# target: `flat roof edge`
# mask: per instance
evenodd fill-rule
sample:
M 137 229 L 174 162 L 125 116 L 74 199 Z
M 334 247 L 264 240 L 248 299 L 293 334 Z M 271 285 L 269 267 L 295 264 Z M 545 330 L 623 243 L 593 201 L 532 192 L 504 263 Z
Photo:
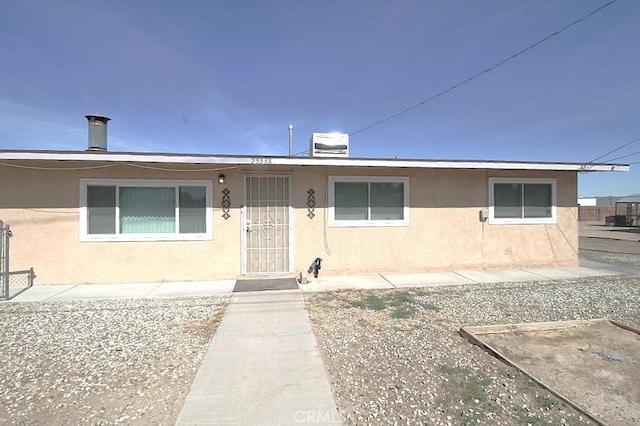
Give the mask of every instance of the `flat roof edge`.
M 86 151 L 79 152 L 59 151 L 0 151 L 0 160 L 51 161 L 87 161 L 192 164 L 262 165 L 303 166 L 366 167 L 464 169 L 544 170 L 590 172 L 619 172 L 629 171 L 629 164 L 621 164 L 596 163 L 592 164 L 485 160 L 445 160 L 423 159 L 381 159 L 359 158 L 311 157 L 246 156 L 191 154 L 139 153 L 109 152 L 101 153 Z

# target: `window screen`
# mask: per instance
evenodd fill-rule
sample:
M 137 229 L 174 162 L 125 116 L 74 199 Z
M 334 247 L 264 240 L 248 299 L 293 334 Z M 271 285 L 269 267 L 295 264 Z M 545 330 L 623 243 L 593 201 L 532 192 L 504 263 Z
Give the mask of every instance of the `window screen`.
M 339 177 L 335 176 L 329 179 L 331 203 L 330 216 L 329 220 L 330 226 L 408 226 L 408 178 L 402 177 L 355 177 L 349 176 Z
M 180 186 L 179 201 L 179 215 L 180 233 L 202 233 L 206 232 L 206 194 L 205 187 L 199 186 Z
M 335 182 L 335 220 L 368 220 L 368 183 L 364 182 Z
M 404 184 L 400 182 L 386 183 L 371 182 L 370 189 L 371 220 L 402 220 L 404 215 Z
M 491 206 L 493 211 L 492 219 L 496 219 L 503 223 L 541 223 L 542 219 L 546 224 L 555 221 L 555 179 L 537 179 L 533 178 L 527 179 L 512 180 L 505 178 L 490 178 L 493 205 Z
M 194 239 L 198 240 L 211 238 L 211 185 L 211 181 L 197 181 L 89 179 L 81 179 L 81 193 L 85 198 L 80 206 L 85 208 L 81 221 L 81 239 L 92 240 L 164 240 L 168 239 L 187 240 Z
M 87 186 L 87 234 L 114 234 L 116 223 L 116 186 Z

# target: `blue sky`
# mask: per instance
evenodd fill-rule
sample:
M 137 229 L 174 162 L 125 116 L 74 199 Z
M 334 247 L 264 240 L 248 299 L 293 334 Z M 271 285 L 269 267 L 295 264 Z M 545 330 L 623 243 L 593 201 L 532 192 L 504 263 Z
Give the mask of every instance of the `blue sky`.
M 118 151 L 287 155 L 289 123 L 294 125 L 294 152 L 306 151 L 311 132 L 354 132 L 438 93 L 495 64 L 607 3 L 603 0 L 393 0 L 316 1 L 122 0 L 98 1 L 0 0 L 0 149 L 45 149 L 84 150 L 87 143 L 85 114 L 100 113 L 109 116 L 109 150 Z M 640 136 L 640 1 L 618 0 L 595 15 L 489 73 L 418 108 L 350 138 L 352 156 L 587 162 Z M 579 196 L 640 194 L 640 163 L 626 173 L 593 173 L 579 176 Z M 640 152 L 640 141 L 601 160 Z M 618 161 L 640 162 L 640 154 Z

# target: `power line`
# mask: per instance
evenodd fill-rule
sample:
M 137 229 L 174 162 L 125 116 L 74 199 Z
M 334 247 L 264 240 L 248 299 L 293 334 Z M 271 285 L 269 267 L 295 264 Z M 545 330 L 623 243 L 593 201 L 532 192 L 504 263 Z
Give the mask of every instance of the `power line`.
M 621 156 L 610 159 L 605 160 L 605 161 L 610 162 L 618 160 L 629 157 L 640 154 L 640 151 L 638 151 L 633 153 Z
M 591 168 L 590 165 L 596 161 L 597 161 L 636 142 L 640 141 L 640 137 L 611 150 L 604 154 L 588 162 L 583 164 L 580 171 L 581 173 L 585 173 L 589 172 Z M 635 155 L 640 154 L 640 152 L 636 152 L 631 154 L 621 156 L 611 159 L 604 161 L 610 162 Z M 638 164 L 637 162 L 632 162 L 634 163 L 629 163 L 629 165 Z
M 363 132 L 386 122 L 415 109 L 475 79 L 485 74 L 494 70 L 504 64 L 510 61 L 543 43 L 565 31 L 571 27 L 587 19 L 615 2 L 617 0 L 612 0 L 586 15 L 576 20 L 557 31 L 549 35 L 492 66 L 470 77 L 463 81 L 452 86 L 441 92 L 413 105 L 365 127 L 353 132 L 348 133 L 351 136 Z
M 599 160 L 605 157 L 630 145 L 639 141 L 640 141 L 640 137 L 639 137 L 608 152 L 586 163 L 587 165 Z M 614 161 L 612 160 L 607 160 L 610 161 Z M 625 157 L 621 157 L 619 158 L 623 158 Z

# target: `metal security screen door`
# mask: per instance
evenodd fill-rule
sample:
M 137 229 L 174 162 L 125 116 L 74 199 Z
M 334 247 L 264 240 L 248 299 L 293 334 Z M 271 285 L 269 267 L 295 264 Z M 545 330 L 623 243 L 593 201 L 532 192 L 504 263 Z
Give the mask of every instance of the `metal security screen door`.
M 245 201 L 243 227 L 243 237 L 244 267 L 243 273 L 250 274 L 289 273 L 291 264 L 290 255 L 290 177 L 286 176 L 262 175 L 260 176 L 245 176 Z

